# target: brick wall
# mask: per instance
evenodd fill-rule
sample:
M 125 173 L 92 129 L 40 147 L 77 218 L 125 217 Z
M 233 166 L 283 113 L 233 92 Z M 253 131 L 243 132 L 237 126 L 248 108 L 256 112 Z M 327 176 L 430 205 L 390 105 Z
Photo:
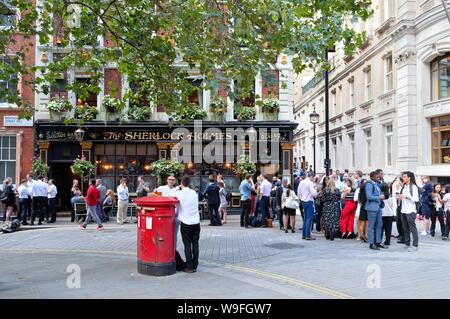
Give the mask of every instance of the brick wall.
M 120 72 L 116 69 L 105 69 L 104 72 L 104 94 L 113 96 L 117 98 L 121 98 L 121 87 L 122 89 L 121 80 L 121 76 Z

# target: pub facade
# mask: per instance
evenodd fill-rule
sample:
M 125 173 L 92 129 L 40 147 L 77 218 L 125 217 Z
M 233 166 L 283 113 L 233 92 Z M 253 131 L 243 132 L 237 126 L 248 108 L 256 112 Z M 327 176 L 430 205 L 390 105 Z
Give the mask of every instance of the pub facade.
M 152 108 L 151 118 L 146 121 L 134 121 L 127 118 L 129 104 L 123 112 L 122 118 L 110 118 L 102 106 L 103 98 L 114 91 L 117 98 L 121 98 L 130 86 L 125 77 L 114 67 L 105 67 L 100 93 L 91 95 L 83 101 L 72 92 L 66 90 L 66 84 L 75 81 L 89 81 L 89 74 L 81 70 L 74 69 L 64 74 L 48 94 L 36 93 L 35 130 L 35 153 L 50 166 L 49 177 L 54 178 L 60 194 L 58 205 L 60 209 L 68 209 L 70 204 L 70 191 L 72 180 L 79 177 L 72 174 L 70 167 L 75 159 L 82 156 L 94 163 L 96 167 L 96 177 L 102 179 L 106 187 L 115 190 L 121 177 L 127 177 L 129 189 L 132 194 L 137 186 L 137 176 L 144 175 L 151 188 L 156 187 L 156 178 L 152 173 L 152 162 L 161 158 L 173 158 L 185 164 L 185 174 L 192 176 L 194 185 L 199 185 L 202 191 L 207 185 L 208 175 L 212 173 L 221 174 L 227 187 L 233 194 L 232 207 L 240 207 L 238 190 L 240 179 L 234 171 L 236 162 L 244 155 L 252 156 L 256 161 L 258 173 L 265 173 L 270 179 L 274 174 L 293 179 L 293 130 L 297 125 L 293 120 L 293 77 L 290 57 L 281 54 L 272 69 L 258 74 L 255 80 L 251 97 L 255 113 L 254 120 L 238 121 L 234 112 L 233 101 L 226 96 L 225 87 L 219 88 L 217 93 L 227 101 L 227 110 L 223 121 L 216 121 L 214 113 L 209 109 L 212 93 L 200 87 L 190 99 L 190 103 L 196 103 L 207 112 L 207 118 L 199 122 L 182 125 L 169 121 L 169 116 L 158 107 Z M 64 118 L 73 118 L 74 110 L 57 119 L 53 118 L 47 108 L 48 103 L 55 96 L 69 100 L 75 108 L 86 103 L 97 107 L 98 114 L 93 120 L 84 122 L 81 126 L 64 124 Z M 268 121 L 264 119 L 263 114 L 256 104 L 257 98 L 268 98 L 277 97 L 280 106 L 277 117 Z M 45 60 L 57 59 L 59 52 L 38 47 L 38 57 L 44 56 Z M 197 86 L 202 80 L 201 75 L 192 74 L 192 83 Z M 83 133 L 82 138 L 74 132 L 80 128 Z M 36 64 L 44 63 L 39 57 Z

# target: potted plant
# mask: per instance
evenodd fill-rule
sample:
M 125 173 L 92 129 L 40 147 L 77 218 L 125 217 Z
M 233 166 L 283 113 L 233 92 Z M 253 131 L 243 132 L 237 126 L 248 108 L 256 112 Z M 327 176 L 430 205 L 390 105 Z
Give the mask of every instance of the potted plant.
M 247 174 L 254 175 L 256 172 L 256 164 L 250 161 L 249 156 L 241 156 L 241 160 L 236 163 L 235 168 L 236 174 L 242 178 L 246 176 Z
M 205 110 L 198 105 L 192 103 L 188 103 L 187 105 L 181 108 L 174 114 L 170 117 L 170 121 L 175 121 L 183 123 L 191 122 L 195 120 L 202 120 L 206 118 L 207 114 Z
M 225 115 L 227 112 L 227 102 L 222 98 L 216 98 L 211 102 L 210 107 L 210 112 L 211 112 L 213 116 L 213 120 L 217 121 L 222 122 L 225 120 Z
M 108 120 L 115 120 L 120 116 L 120 112 L 124 109 L 125 105 L 125 103 L 121 100 L 117 99 L 117 98 L 106 95 L 103 99 L 102 105 L 106 112 L 107 121 Z
M 98 113 L 98 111 L 96 107 L 95 106 L 91 106 L 86 103 L 83 105 L 77 106 L 75 109 L 75 113 L 74 115 L 75 119 L 79 119 L 85 121 L 91 121 L 95 118 Z
M 157 177 L 158 185 L 163 185 L 168 176 L 173 175 L 176 177 L 180 177 L 184 169 L 184 164 L 181 163 L 172 159 L 163 158 L 153 162 L 152 167 L 153 175 Z
M 238 107 L 237 107 L 235 111 L 236 119 L 240 121 L 244 121 L 253 120 L 255 119 L 256 111 L 254 107 L 242 106 Z
M 61 120 L 63 114 L 62 113 L 71 111 L 72 109 L 72 104 L 68 100 L 60 98 L 53 98 L 47 105 L 47 109 L 49 110 L 50 118 L 53 121 L 57 120 Z
M 33 175 L 36 176 L 43 175 L 47 175 L 49 171 L 49 166 L 44 163 L 41 159 L 37 158 L 32 161 L 32 168 L 31 170 Z
M 270 99 L 264 99 L 261 103 L 261 110 L 263 114 L 263 120 L 266 121 L 274 121 L 278 119 L 279 107 L 280 107 L 278 99 L 272 98 L 268 98 Z
M 141 121 L 147 121 L 151 119 L 152 115 L 152 109 L 148 106 L 132 106 L 128 111 L 128 118 L 132 120 Z
M 82 157 L 81 159 L 77 158 L 74 162 L 74 164 L 70 167 L 73 174 L 78 175 L 82 177 L 91 175 L 95 173 L 95 168 L 94 164 Z

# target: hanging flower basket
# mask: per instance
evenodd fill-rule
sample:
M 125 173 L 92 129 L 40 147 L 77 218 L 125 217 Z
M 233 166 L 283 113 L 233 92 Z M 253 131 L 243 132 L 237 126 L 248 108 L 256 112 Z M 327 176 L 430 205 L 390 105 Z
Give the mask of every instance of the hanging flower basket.
M 255 119 L 256 111 L 254 107 L 241 106 L 241 107 L 236 108 L 235 112 L 236 118 L 237 120 L 242 121 L 246 121 L 253 120 Z
M 214 121 L 222 122 L 225 120 L 225 116 L 227 112 L 227 104 L 225 100 L 221 98 L 215 98 L 211 103 L 209 108 L 211 113 L 212 113 L 212 117 Z
M 178 178 L 182 175 L 184 168 L 184 164 L 177 161 L 171 159 L 167 159 L 163 158 L 156 161 L 152 163 L 152 171 L 153 175 L 157 177 L 158 181 L 158 185 L 163 185 L 168 176 L 172 175 Z
M 95 118 L 98 113 L 98 111 L 96 107 L 95 106 L 91 106 L 86 103 L 86 104 L 79 106 L 76 107 L 74 117 L 81 120 L 86 121 L 91 121 Z
M 68 100 L 60 98 L 54 98 L 47 104 L 47 108 L 48 110 L 50 115 L 50 119 L 53 121 L 58 121 L 62 119 L 64 115 L 63 112 L 68 112 L 72 110 L 72 104 Z
M 95 168 L 94 164 L 89 161 L 84 160 L 86 159 L 81 159 L 77 158 L 74 162 L 74 164 L 70 167 L 73 174 L 81 176 L 87 176 L 91 175 L 95 173 Z
M 176 111 L 176 113 L 172 114 L 170 118 L 172 120 L 170 121 L 175 121 L 183 123 L 186 123 L 191 122 L 195 120 L 204 120 L 207 116 L 207 114 L 205 110 L 198 105 L 190 103 L 189 103 L 185 106 L 184 106 Z
M 109 113 L 116 114 L 121 112 L 125 107 L 125 103 L 123 101 L 111 96 L 107 95 L 105 95 L 103 99 L 103 101 L 102 105 L 108 114 Z
M 280 107 L 278 99 L 270 98 L 262 101 L 261 106 L 261 110 L 263 114 L 263 119 L 266 121 L 274 121 L 278 119 L 279 109 Z
M 130 120 L 141 121 L 147 121 L 151 119 L 152 115 L 152 111 L 151 107 L 147 106 L 132 106 L 128 111 L 128 117 Z
M 49 166 L 44 163 L 41 159 L 34 159 L 32 162 L 32 174 L 35 176 L 43 175 L 47 175 L 49 171 Z
M 256 172 L 256 164 L 253 162 L 251 162 L 248 156 L 242 156 L 240 161 L 235 165 L 235 171 L 238 176 L 242 178 L 246 176 L 247 174 L 254 175 Z

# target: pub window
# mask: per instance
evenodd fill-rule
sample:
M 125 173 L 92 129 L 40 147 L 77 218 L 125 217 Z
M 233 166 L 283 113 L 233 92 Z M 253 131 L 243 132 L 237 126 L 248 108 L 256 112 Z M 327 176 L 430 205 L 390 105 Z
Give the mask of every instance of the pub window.
M 236 100 L 235 104 L 244 106 L 253 107 L 255 106 L 255 82 L 253 82 L 252 89 L 251 87 L 250 92 L 245 92 L 246 96 Z M 234 81 L 234 90 L 237 94 L 238 95 L 244 95 L 237 81 Z
M 6 95 L 7 91 L 11 96 L 17 94 L 17 74 L 15 74 L 8 76 L 10 77 L 6 79 L 4 78 L 0 78 L 0 103 L 7 103 Z M 2 64 L 2 67 L 9 67 L 11 64 L 11 59 L 8 57 L 2 56 L 4 57 L 0 57 L 0 64 Z
M 51 93 L 51 97 L 56 97 L 60 98 L 67 99 L 68 95 L 67 94 L 67 77 L 68 76 L 64 75 L 64 78 L 57 79 L 56 78 L 55 83 L 52 84 Z
M 96 93 L 89 90 L 88 89 L 87 96 L 80 96 L 78 93 L 76 98 L 78 106 L 87 104 L 90 106 L 97 106 L 97 95 Z M 77 85 L 84 87 L 91 84 L 91 80 L 90 78 L 86 78 L 82 77 L 84 78 L 78 78 L 76 79 Z
M 188 79 L 188 82 L 194 87 L 192 91 L 188 97 L 188 101 L 193 104 L 203 107 L 203 97 L 202 80 L 200 79 Z
M 431 97 L 432 101 L 448 98 L 450 97 L 450 52 L 445 55 L 437 58 L 431 62 L 431 79 L 432 95 Z
M 450 164 L 450 116 L 431 118 L 432 136 L 432 158 L 433 164 Z
M 151 163 L 157 159 L 157 154 L 156 145 L 137 144 L 96 144 L 95 149 L 97 172 L 97 176 L 103 180 L 105 185 L 115 191 L 119 183 L 120 177 L 126 177 L 128 180 L 128 188 L 131 193 L 136 192 L 137 182 L 137 177 L 143 175 L 146 181 L 152 189 L 156 187 L 156 182 L 155 177 L 151 175 Z

